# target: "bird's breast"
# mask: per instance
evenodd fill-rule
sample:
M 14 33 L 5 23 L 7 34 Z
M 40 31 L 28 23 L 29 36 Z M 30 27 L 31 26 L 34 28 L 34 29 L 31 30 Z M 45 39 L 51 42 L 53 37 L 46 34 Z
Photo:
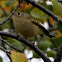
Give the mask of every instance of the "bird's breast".
M 27 19 L 23 20 L 19 20 L 16 22 L 15 20 L 14 23 L 15 29 L 21 34 L 25 37 L 33 37 L 39 35 L 41 32 L 38 26 L 34 25 L 32 22 Z

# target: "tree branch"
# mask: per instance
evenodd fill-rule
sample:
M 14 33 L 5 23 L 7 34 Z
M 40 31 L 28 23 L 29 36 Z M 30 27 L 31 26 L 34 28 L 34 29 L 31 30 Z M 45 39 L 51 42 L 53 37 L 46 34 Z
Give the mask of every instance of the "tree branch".
M 38 8 L 50 16 L 55 20 L 61 24 L 62 24 L 62 20 L 50 11 L 41 5 L 37 3 L 33 0 L 25 0 L 26 2 L 31 4 Z
M 46 56 L 45 55 L 38 47 L 34 45 L 34 47 L 31 42 L 19 36 L 6 32 L 4 32 L 0 31 L 0 35 L 3 36 L 5 36 L 13 38 L 25 44 L 34 50 L 44 61 L 45 62 L 51 62 L 49 58 Z
M 3 11 L 5 15 L 5 16 L 9 16 L 8 15 L 3 7 L 0 5 L 0 7 Z
M 43 30 L 43 33 L 51 38 L 55 36 L 50 35 L 50 34 L 40 23 L 33 21 L 32 22 L 38 26 L 41 30 L 42 32 Z
M 16 48 L 9 43 L 5 40 L 4 41 L 1 37 L 0 39 L 1 41 L 7 44 L 14 49 L 22 53 L 22 51 Z
M 18 0 L 19 1 L 19 5 L 23 0 Z
M 20 5 L 20 4 L 22 1 L 23 0 L 19 0 L 19 3 L 16 7 L 12 12 L 8 18 L 7 16 L 7 19 L 0 23 L 1 26 L 3 24 L 10 19 L 14 12 Z
M 62 43 L 61 45 L 58 49 L 54 62 L 61 62 L 62 52 Z
M 6 53 L 10 60 L 12 62 L 11 58 L 9 54 L 11 53 L 5 50 L 5 49 L 0 46 L 0 49 L 4 51 Z
M 58 47 L 58 45 L 51 39 L 50 38 L 51 42 L 56 46 L 54 47 Z
M 10 19 L 13 14 L 14 11 L 18 8 L 20 4 L 18 4 L 15 9 L 14 9 L 9 17 L 7 17 L 7 19 L 0 23 L 1 26 L 3 24 Z
M 53 37 L 55 36 L 50 35 L 48 31 L 42 26 L 40 25 L 41 24 L 33 21 L 31 22 L 35 23 L 41 30 L 41 32 L 42 30 L 44 34 L 50 37 L 51 42 L 57 47 L 57 44 L 52 40 L 52 36 Z
M 52 27 L 48 29 L 48 32 L 55 31 L 53 30 L 58 30 L 58 28 L 56 27 Z

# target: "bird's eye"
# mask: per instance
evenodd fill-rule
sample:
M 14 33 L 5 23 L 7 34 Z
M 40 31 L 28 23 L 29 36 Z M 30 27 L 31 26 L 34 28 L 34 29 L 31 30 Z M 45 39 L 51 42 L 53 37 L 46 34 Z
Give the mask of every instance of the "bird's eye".
M 20 11 L 19 13 L 18 11 L 17 15 L 21 15 Z

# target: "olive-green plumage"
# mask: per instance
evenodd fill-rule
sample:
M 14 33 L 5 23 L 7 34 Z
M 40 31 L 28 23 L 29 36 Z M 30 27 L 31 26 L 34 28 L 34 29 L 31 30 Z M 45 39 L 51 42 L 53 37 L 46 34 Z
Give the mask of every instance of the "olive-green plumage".
M 25 37 L 34 37 L 42 33 L 42 32 L 39 27 L 32 22 L 32 21 L 36 21 L 36 19 L 35 19 L 29 14 L 19 11 L 15 11 L 13 15 L 13 20 L 15 29 L 22 35 Z

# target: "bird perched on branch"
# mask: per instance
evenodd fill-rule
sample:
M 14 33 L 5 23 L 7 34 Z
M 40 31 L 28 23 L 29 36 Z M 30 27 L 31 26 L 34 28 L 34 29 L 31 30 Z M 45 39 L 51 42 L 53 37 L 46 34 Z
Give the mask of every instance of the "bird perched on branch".
M 42 26 L 39 21 L 37 21 L 34 17 L 29 14 L 19 11 L 15 11 L 13 14 L 13 20 L 15 29 L 22 35 L 26 38 L 29 37 L 27 38 L 36 37 L 38 35 L 39 35 L 44 33 L 49 36 L 51 37 L 53 36 L 49 35 L 49 32 L 43 27 Z

